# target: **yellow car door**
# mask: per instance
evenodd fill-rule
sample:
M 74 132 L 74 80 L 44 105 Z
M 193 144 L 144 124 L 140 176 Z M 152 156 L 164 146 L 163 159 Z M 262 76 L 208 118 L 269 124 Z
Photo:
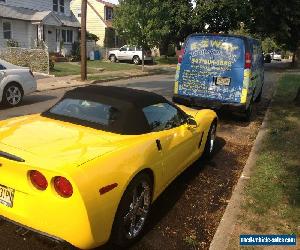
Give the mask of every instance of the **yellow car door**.
M 162 154 L 162 161 L 164 177 L 164 182 L 166 185 L 195 160 L 199 152 L 198 149 L 201 134 L 197 127 L 193 128 L 186 123 L 186 115 L 182 111 L 168 103 L 161 103 L 159 104 L 152 105 L 143 109 L 145 115 L 147 119 L 156 141 L 157 148 Z

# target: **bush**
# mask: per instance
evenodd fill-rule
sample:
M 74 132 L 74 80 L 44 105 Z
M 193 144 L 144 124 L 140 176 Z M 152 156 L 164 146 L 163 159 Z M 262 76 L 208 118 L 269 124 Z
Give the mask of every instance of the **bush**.
M 80 46 L 80 42 L 74 42 L 72 45 L 71 56 L 72 54 L 72 61 L 80 61 L 81 53 Z
M 56 61 L 52 58 L 50 58 L 49 61 L 49 67 L 50 71 L 54 70 L 55 62 Z
M 7 41 L 7 47 L 19 47 L 19 45 L 17 41 L 12 39 L 8 40 Z

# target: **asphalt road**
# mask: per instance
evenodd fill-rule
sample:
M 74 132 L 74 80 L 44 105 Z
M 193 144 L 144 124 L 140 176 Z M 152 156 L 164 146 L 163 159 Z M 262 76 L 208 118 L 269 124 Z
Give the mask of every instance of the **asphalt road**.
M 196 163 L 178 178 L 171 185 L 154 204 L 153 210 L 145 236 L 131 249 L 207 249 L 225 209 L 234 187 L 244 166 L 260 126 L 274 89 L 275 83 L 280 74 L 279 73 L 286 65 L 277 63 L 266 66 L 264 92 L 262 100 L 255 108 L 255 115 L 250 123 L 241 122 L 238 116 L 223 112 L 219 113 L 220 119 L 220 124 L 217 142 L 217 151 L 213 161 Z M 54 243 L 26 230 L 21 230 L 16 226 L 0 220 L 0 249 L 28 249 L 32 250 L 53 249 L 71 249 L 68 245 Z M 0 120 L 12 117 L 42 112 L 56 102 L 68 89 L 55 90 L 35 93 L 25 98 L 21 106 L 8 109 L 0 106 Z M 161 75 L 108 83 L 153 91 L 171 98 L 173 90 L 174 75 Z M 108 245 L 100 249 L 112 249 Z

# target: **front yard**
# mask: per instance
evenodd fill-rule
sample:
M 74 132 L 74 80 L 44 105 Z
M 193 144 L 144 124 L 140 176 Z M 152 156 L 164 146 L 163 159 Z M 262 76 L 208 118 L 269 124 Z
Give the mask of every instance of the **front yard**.
M 106 61 L 100 60 L 102 61 L 88 61 L 87 64 L 88 70 L 88 74 L 94 74 L 99 73 L 103 71 L 112 71 L 131 70 L 136 70 L 142 68 L 139 66 L 137 66 L 133 64 L 125 63 L 113 63 Z M 50 71 L 50 75 L 51 73 L 57 77 L 72 75 L 80 75 L 80 65 L 79 63 L 69 62 L 60 62 L 54 64 L 54 69 Z
M 267 135 L 264 140 L 262 148 L 248 185 L 245 190 L 245 195 L 240 215 L 230 242 L 229 249 L 240 249 L 239 244 L 239 234 L 295 234 L 299 236 L 300 232 L 300 159 L 299 155 L 300 143 L 300 108 L 294 102 L 297 92 L 300 87 L 300 75 L 291 75 L 286 74 L 280 81 L 271 109 L 271 115 Z

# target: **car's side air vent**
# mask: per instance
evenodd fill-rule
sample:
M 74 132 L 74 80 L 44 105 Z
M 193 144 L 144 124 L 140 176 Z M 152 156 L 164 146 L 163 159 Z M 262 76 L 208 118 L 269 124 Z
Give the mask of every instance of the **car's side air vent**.
M 25 160 L 21 158 L 11 154 L 1 151 L 0 152 L 0 157 L 7 158 L 7 159 L 19 162 L 25 162 Z

